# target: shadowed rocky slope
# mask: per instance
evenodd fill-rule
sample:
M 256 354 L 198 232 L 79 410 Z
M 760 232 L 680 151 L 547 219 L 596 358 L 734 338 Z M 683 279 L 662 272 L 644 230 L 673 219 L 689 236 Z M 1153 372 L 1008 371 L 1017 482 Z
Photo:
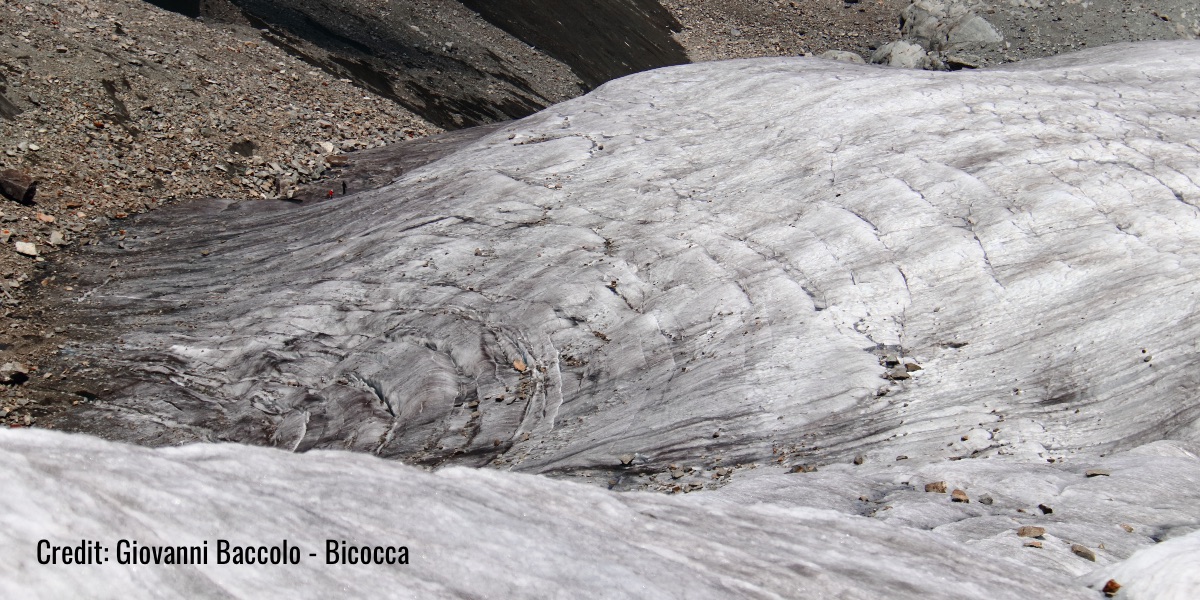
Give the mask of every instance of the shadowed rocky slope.
M 524 41 L 541 48 L 568 65 L 591 87 L 628 74 L 664 66 L 686 63 L 688 58 L 684 50 L 670 34 L 680 29 L 679 23 L 655 0 L 619 0 L 611 2 L 591 2 L 584 0 L 574 0 L 567 2 L 546 2 L 538 0 L 461 0 L 464 4 L 497 26 Z
M 444 128 L 460 128 L 523 116 L 585 91 L 568 67 L 495 28 L 453 0 L 439 0 L 418 5 L 413 3 L 327 2 L 323 0 L 241 0 L 238 6 L 253 25 L 270 30 L 265 39 L 332 73 L 353 80 L 374 93 L 389 98 Z
M 350 79 L 377 94 L 387 97 L 444 128 L 458 128 L 525 116 L 554 103 L 570 98 L 613 78 L 642 70 L 687 62 L 687 55 L 671 34 L 679 25 L 655 0 L 622 0 L 618 2 L 504 2 L 439 0 L 425 3 L 328 2 L 324 0 L 235 0 L 235 12 L 214 3 L 208 11 L 228 20 L 243 20 L 270 31 L 266 39 L 328 71 Z

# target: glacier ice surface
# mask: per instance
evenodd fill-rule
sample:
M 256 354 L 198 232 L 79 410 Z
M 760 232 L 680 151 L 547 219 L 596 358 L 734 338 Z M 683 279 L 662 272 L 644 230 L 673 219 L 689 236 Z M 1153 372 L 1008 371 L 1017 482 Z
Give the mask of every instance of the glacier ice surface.
M 801 59 L 761 59 L 681 66 L 634 75 L 505 127 L 378 189 L 339 202 L 275 211 L 220 201 L 134 248 L 108 249 L 128 273 L 84 292 L 75 310 L 118 321 L 119 339 L 78 348 L 121 382 L 113 395 L 70 416 L 63 424 L 153 446 L 226 439 L 273 446 L 305 455 L 224 445 L 147 450 L 44 433 L 5 432 L 0 441 L 13 485 L 4 495 L 6 591 L 146 588 L 259 596 L 288 580 L 318 591 L 386 585 L 412 595 L 514 594 L 596 590 L 616 596 L 748 595 L 880 597 L 1096 597 L 1096 577 L 1117 572 L 1125 597 L 1190 597 L 1199 517 L 1200 323 L 1194 316 L 1200 256 L 1200 43 L 1121 45 L 978 72 L 929 73 Z M 170 541 L 235 533 L 267 542 L 279 536 L 404 537 L 421 556 L 406 572 L 353 569 L 45 569 L 28 558 L 36 536 L 135 536 Z M 681 497 L 614 492 L 580 484 L 589 480 L 623 490 L 704 490 Z M 360 455 L 326 452 L 342 448 L 444 469 L 434 474 Z M 1047 529 L 1039 549 L 1014 533 L 1023 524 Z M 924 488 L 937 481 L 966 494 L 967 503 Z M 562 476 L 572 483 L 508 471 Z

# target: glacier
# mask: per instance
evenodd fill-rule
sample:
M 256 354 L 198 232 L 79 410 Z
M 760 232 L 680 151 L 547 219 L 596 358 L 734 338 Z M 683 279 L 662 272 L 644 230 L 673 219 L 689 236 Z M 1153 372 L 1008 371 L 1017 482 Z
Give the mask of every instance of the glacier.
M 100 249 L 97 264 L 119 261 L 122 274 L 84 273 L 80 294 L 62 307 L 81 318 L 111 322 L 114 335 L 71 347 L 71 358 L 101 365 L 112 378 L 111 391 L 54 424 L 114 441 L 42 432 L 4 432 L 0 444 L 13 485 L 4 500 L 6 592 L 22 595 L 78 588 L 167 595 L 268 596 L 300 583 L 316 595 L 384 588 L 400 596 L 544 595 L 833 597 L 1096 597 L 1109 578 L 1122 585 L 1117 597 L 1193 598 L 1200 510 L 1200 414 L 1196 304 L 1200 244 L 1200 43 L 1158 42 L 1114 46 L 975 72 L 922 72 L 799 58 L 743 60 L 665 68 L 611 81 L 590 94 L 487 132 L 376 190 L 302 207 L 217 201 L 161 211 L 130 228 L 129 241 Z M 30 564 L 34 542 L 52 528 L 61 537 L 191 539 L 239 534 L 264 543 L 290 535 L 314 548 L 322 536 L 407 539 L 415 553 L 409 569 L 71 568 Z M 1015 532 L 1021 525 L 1043 527 L 1037 548 Z

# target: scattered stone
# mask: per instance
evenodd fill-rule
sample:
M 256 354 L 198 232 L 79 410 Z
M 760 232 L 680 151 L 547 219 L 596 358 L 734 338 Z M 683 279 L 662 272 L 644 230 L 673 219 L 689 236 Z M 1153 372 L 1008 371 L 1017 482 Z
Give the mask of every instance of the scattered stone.
M 956 489 L 951 492 L 951 501 L 954 502 L 965 503 L 969 503 L 969 498 L 965 491 L 960 489 Z
M 1119 526 L 1123 529 L 1128 533 L 1133 533 L 1134 529 L 1131 525 L 1127 524 L 1122 524 Z
M 1 91 L 0 94 L 0 119 L 14 119 L 24 111 L 21 108 L 8 99 Z M 8 151 L 10 155 L 15 155 L 16 152 Z
M 1072 544 L 1071 551 L 1078 556 L 1087 560 L 1094 562 L 1096 561 L 1096 556 L 1094 551 L 1080 544 Z
M 1122 586 L 1119 583 L 1112 579 L 1109 579 L 1105 584 L 1101 590 L 1107 597 L 1111 597 L 1115 596 Z
M 1043 542 L 1036 540 L 1025 541 L 1024 546 L 1027 547 L 1036 548 L 1040 549 L 1043 548 Z
M 349 159 L 343 155 L 334 155 L 332 154 L 325 157 L 325 162 L 331 167 L 346 167 L 349 163 Z
M 25 172 L 12 169 L 0 171 L 0 193 L 7 198 L 22 204 L 33 204 L 38 182 Z
M 936 51 L 952 50 L 965 46 L 999 43 L 1005 41 L 997 30 L 987 21 L 956 1 L 930 0 L 918 0 L 905 8 L 900 17 L 902 35 L 917 42 L 926 49 Z
M 907 359 L 904 363 L 904 367 L 908 372 L 912 372 L 922 370 L 921 366 L 915 362 Z
M 793 465 L 790 470 L 790 473 L 803 473 L 816 472 L 818 468 L 814 465 L 806 464 L 801 464 L 799 465 Z
M 231 153 L 240 155 L 247 158 L 252 157 L 257 147 L 251 140 L 244 139 L 235 142 L 230 145 L 229 150 Z
M 525 362 L 521 359 L 515 359 L 512 364 L 513 368 L 519 372 L 524 372 L 527 370 L 527 366 Z
M 630 453 L 627 453 L 620 455 L 619 460 L 622 465 L 631 465 L 635 458 L 635 455 Z
M 1024 525 L 1026 526 L 1020 526 L 1017 530 L 1017 534 L 1019 537 L 1040 538 L 1045 534 L 1045 528 L 1038 526 Z
M 1100 476 L 1110 476 L 1111 472 L 1107 470 L 1099 469 L 1090 469 L 1085 472 L 1085 476 L 1089 478 Z
M 56 230 L 51 232 L 49 243 L 54 246 L 59 246 L 65 244 L 65 239 L 63 235 L 60 231 Z
M 907 460 L 909 456 L 905 455 L 898 455 L 895 460 L 898 461 Z
M 32 243 L 19 241 L 15 243 L 15 249 L 17 253 L 33 257 L 38 257 L 38 251 L 36 245 Z
M 1040 511 L 1044 514 L 1052 514 L 1054 509 L 1044 504 L 1039 504 L 1038 507 Z
M 22 384 L 29 380 L 28 369 L 23 364 L 15 362 L 9 362 L 0 366 L 0 383 L 11 384 Z
M 855 465 L 862 465 L 865 461 L 865 456 L 861 454 L 854 456 L 853 463 Z
M 944 61 L 946 65 L 950 70 L 973 69 L 981 68 L 982 64 L 976 59 L 971 58 L 961 54 L 952 54 L 944 56 Z
M 672 469 L 670 472 L 671 477 L 674 479 L 679 479 L 683 477 L 686 473 L 681 469 Z
M 902 366 L 898 365 L 891 368 L 885 373 L 885 377 L 892 380 L 906 380 L 911 378 L 911 376 L 907 370 Z
M 912 43 L 903 41 L 895 41 L 884 45 L 875 51 L 870 58 L 871 64 L 883 64 L 889 66 L 901 68 L 926 68 L 930 63 L 927 53 L 922 47 Z
M 54 223 L 57 219 L 53 216 L 41 212 L 37 212 L 35 218 L 39 221 L 45 223 Z
M 925 486 L 925 492 L 932 493 L 946 493 L 947 485 L 945 481 L 936 481 L 938 482 L 927 483 Z

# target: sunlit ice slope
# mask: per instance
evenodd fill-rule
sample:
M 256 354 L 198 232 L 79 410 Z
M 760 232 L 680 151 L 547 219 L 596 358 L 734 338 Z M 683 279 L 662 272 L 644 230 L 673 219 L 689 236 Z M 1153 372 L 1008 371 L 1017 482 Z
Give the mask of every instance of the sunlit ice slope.
M 381 189 L 310 207 L 272 210 L 220 205 L 166 229 L 148 230 L 108 250 L 124 274 L 83 289 L 73 306 L 99 320 L 117 320 L 117 335 L 69 351 L 107 366 L 122 382 L 77 417 L 117 437 L 150 443 L 226 438 L 292 449 L 348 448 L 425 464 L 486 464 L 537 472 L 649 473 L 682 459 L 727 465 L 770 460 L 791 464 L 866 459 L 931 461 L 1005 454 L 1040 460 L 1126 448 L 1161 439 L 1198 440 L 1196 299 L 1200 233 L 1199 44 L 1162 43 L 1114 47 L 984 72 L 927 73 L 802 59 L 746 60 L 669 68 L 628 77 L 504 128 Z
M 931 533 L 828 510 L 764 504 L 759 506 L 642 492 L 620 493 L 545 477 L 457 467 L 431 472 L 361 454 L 319 451 L 302 455 L 229 444 L 146 449 L 61 433 L 1 431 L 0 446 L 7 484 L 0 498 L 0 593 L 12 598 L 260 598 L 330 597 L 451 598 L 493 597 L 712 598 L 1092 598 L 1098 595 L 1066 576 L 992 557 Z M 328 540 L 357 547 L 387 547 L 407 551 L 407 564 L 328 564 Z M 218 551 L 223 540 L 231 547 L 296 548 L 296 564 L 236 564 L 231 550 L 224 565 Z M 205 546 L 209 554 L 202 564 L 160 565 L 130 549 Z M 50 564 L 51 546 L 99 545 L 100 564 Z
M 345 482 L 327 502 L 358 511 L 364 498 L 426 494 L 448 479 L 463 484 L 436 498 L 453 503 L 480 486 L 479 506 L 508 503 L 516 529 L 532 514 L 594 501 L 612 507 L 548 517 L 550 524 L 503 547 L 555 549 L 543 573 L 564 573 L 575 558 L 606 575 L 635 572 L 649 562 L 567 532 L 635 519 L 631 506 L 670 506 L 680 518 L 645 540 L 623 529 L 611 535 L 626 544 L 656 544 L 650 554 L 716 575 L 687 581 L 719 597 L 732 593 L 877 595 L 1020 594 L 1027 582 L 1051 597 L 1094 596 L 1112 577 L 1129 597 L 1190 597 L 1200 510 L 1196 294 L 1200 227 L 1200 44 L 1185 42 L 1118 46 L 980 72 L 930 73 L 802 59 L 768 59 L 689 65 L 635 75 L 501 128 L 377 190 L 301 207 L 214 201 L 149 218 L 101 252 L 102 276 L 84 273 L 71 314 L 110 323 L 112 335 L 64 348 L 64 356 L 112 375 L 111 390 L 56 424 L 147 445 L 223 440 L 269 445 L 309 456 L 232 446 L 145 450 L 47 434 L 9 433 L 3 441 L 14 465 L 54 451 L 115 458 L 94 468 L 126 482 L 136 472 L 192 472 L 206 456 L 246 456 L 245 478 L 276 471 L 298 495 L 336 481 L 392 481 L 372 496 Z M 693 492 L 682 498 L 627 494 L 521 474 L 451 469 L 429 474 L 369 457 L 311 451 L 348 449 L 426 466 L 462 465 L 567 476 L 613 488 Z M 437 532 L 484 531 L 464 516 L 440 529 L 377 525 L 383 518 L 365 508 L 337 531 L 396 531 L 430 547 Z M 258 489 L 225 490 L 202 481 L 192 494 L 155 486 L 198 503 L 260 499 Z M 486 547 L 479 581 L 532 568 L 502 561 L 500 545 Z M 712 563 L 679 552 L 699 529 L 721 544 Z M 31 465 L 19 485 L 34 506 L 53 493 Z M 467 581 L 435 559 L 421 582 Z M 761 566 L 778 557 L 817 561 L 781 574 Z M 593 580 L 537 580 L 542 589 L 593 589 Z M 316 515 L 294 529 L 315 539 L 332 526 Z M 64 522 L 116 510 L 99 504 L 63 514 Z M 80 497 L 104 497 L 95 483 L 77 482 Z M 942 579 L 926 576 L 929 563 L 952 565 Z M 207 521 L 241 527 L 242 512 Z M 210 536 L 181 517 L 176 531 Z M 1010 578 L 1009 588 L 988 583 L 995 572 Z M 845 532 L 823 538 L 809 526 Z

